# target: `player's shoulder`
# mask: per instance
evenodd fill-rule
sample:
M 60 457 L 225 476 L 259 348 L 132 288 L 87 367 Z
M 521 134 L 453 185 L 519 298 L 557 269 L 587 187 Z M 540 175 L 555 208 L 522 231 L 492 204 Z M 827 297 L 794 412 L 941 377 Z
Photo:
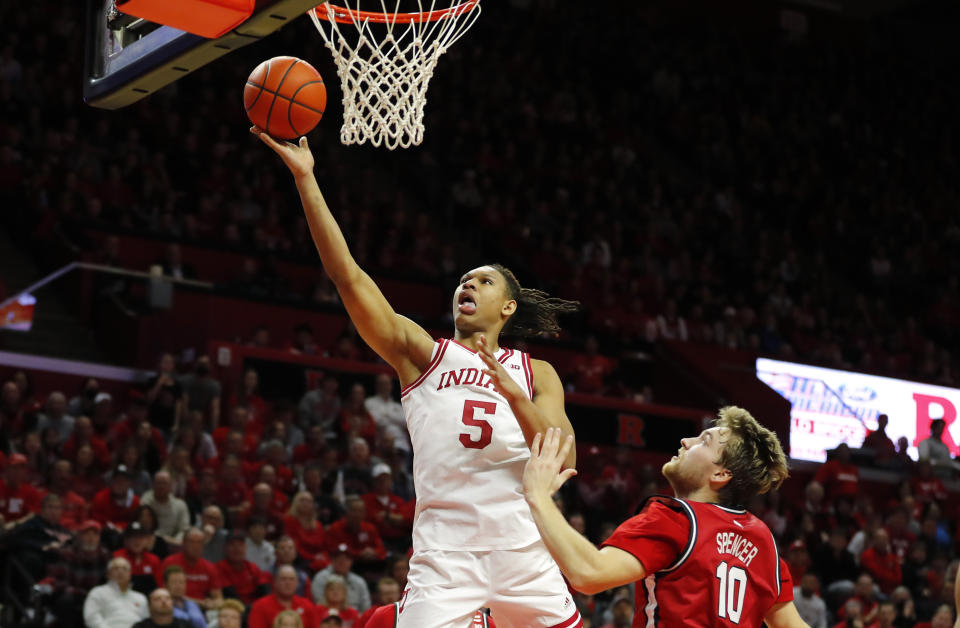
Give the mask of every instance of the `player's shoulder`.
M 645 499 L 639 506 L 637 510 L 637 515 L 646 514 L 669 514 L 678 515 L 688 518 L 694 516 L 694 512 L 689 502 L 672 496 L 667 495 L 655 494 Z

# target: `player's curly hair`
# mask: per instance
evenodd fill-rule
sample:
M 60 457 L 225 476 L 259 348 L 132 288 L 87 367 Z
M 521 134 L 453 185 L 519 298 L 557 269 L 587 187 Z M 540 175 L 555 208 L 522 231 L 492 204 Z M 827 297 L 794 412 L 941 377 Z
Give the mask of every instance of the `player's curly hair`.
M 517 308 L 504 326 L 503 333 L 512 336 L 526 337 L 560 332 L 560 327 L 557 317 L 561 314 L 577 312 L 580 308 L 580 303 L 553 297 L 541 290 L 521 287 L 513 272 L 501 264 L 495 263 L 489 265 L 505 278 L 509 297 L 517 302 Z
M 730 430 L 718 463 L 731 472 L 731 479 L 719 492 L 720 504 L 732 507 L 745 507 L 752 498 L 779 487 L 789 474 L 786 458 L 776 434 L 763 426 L 747 411 L 734 405 L 721 408 L 714 425 Z

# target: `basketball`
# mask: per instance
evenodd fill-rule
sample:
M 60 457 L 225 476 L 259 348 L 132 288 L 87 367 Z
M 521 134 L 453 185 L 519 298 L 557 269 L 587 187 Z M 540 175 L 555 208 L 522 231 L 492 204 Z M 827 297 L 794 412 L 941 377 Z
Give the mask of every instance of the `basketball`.
M 250 121 L 271 136 L 281 139 L 293 139 L 308 133 L 318 124 L 324 113 L 327 97 L 325 85 L 318 71 L 308 63 L 295 57 L 279 56 L 265 61 L 256 67 L 248 78 L 244 88 L 244 106 Z

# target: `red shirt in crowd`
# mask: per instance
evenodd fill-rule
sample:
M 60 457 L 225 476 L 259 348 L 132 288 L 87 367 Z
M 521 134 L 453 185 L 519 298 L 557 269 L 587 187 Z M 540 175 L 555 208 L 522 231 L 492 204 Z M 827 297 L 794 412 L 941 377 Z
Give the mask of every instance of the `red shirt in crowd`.
M 321 621 L 331 615 L 335 615 L 341 618 L 343 628 L 356 628 L 359 618 L 359 613 L 356 609 L 349 607 L 333 612 L 325 606 L 321 605 L 317 605 L 318 619 Z
M 306 598 L 294 595 L 289 608 L 283 605 L 274 593 L 260 599 L 253 604 L 248 620 L 249 628 L 271 628 L 274 619 L 281 611 L 290 609 L 295 611 L 300 615 L 304 628 L 319 628 L 318 608 Z
M 236 507 L 246 502 L 251 502 L 251 497 L 250 490 L 244 482 L 238 481 L 229 483 L 221 481 L 218 485 L 216 496 L 216 503 L 222 507 Z
M 96 436 L 91 436 L 89 442 L 98 465 L 105 470 L 110 466 L 111 460 L 110 450 L 104 440 Z M 61 448 L 61 453 L 62 457 L 74 463 L 76 462 L 76 452 L 82 444 L 77 442 L 76 433 L 72 433 Z
M 641 560 L 648 574 L 657 576 L 645 585 L 636 587 L 636 618 L 646 618 L 647 604 L 656 604 L 659 618 L 658 625 L 667 628 L 695 625 L 737 624 L 759 626 L 773 605 L 793 599 L 792 582 L 788 568 L 778 554 L 773 535 L 763 522 L 748 512 L 712 504 L 655 496 L 647 500 L 640 514 L 627 520 L 602 544 L 626 551 Z M 749 587 L 749 595 L 734 595 L 735 588 Z
M 398 496 L 390 494 L 383 499 L 375 493 L 371 492 L 363 495 L 363 500 L 366 506 L 367 521 L 375 525 L 382 538 L 393 539 L 405 537 L 409 534 L 412 523 L 412 513 L 406 502 Z M 399 514 L 403 516 L 403 522 L 399 524 L 392 523 L 387 516 L 391 514 Z
M 237 513 L 235 524 L 236 528 L 245 529 L 250 519 L 254 517 L 260 517 L 265 521 L 266 527 L 266 538 L 269 540 L 275 540 L 282 534 L 284 529 L 283 516 L 270 508 L 265 512 L 259 512 L 251 503 L 251 505 Z
M 113 553 L 113 557 L 122 557 L 128 560 L 131 566 L 131 575 L 148 575 L 159 576 L 162 580 L 162 573 L 160 569 L 161 563 L 159 557 L 152 553 L 145 551 L 138 557 L 133 556 L 126 548 L 120 548 Z
M 895 552 L 889 551 L 879 552 L 873 547 L 869 547 L 862 552 L 860 562 L 862 569 L 873 577 L 878 586 L 886 595 L 890 595 L 895 587 L 901 584 L 902 577 L 899 558 Z
M 248 429 L 243 435 L 244 450 L 240 455 L 245 459 L 252 457 L 257 450 L 260 438 L 258 434 Z M 236 429 L 228 426 L 222 426 L 215 429 L 211 435 L 218 452 L 224 452 L 226 440 L 228 433 Z
M 126 418 L 111 427 L 108 434 L 107 439 L 114 447 L 119 448 L 135 436 L 136 429 L 129 418 Z M 167 444 L 162 432 L 157 427 L 151 427 L 151 438 L 161 462 L 165 461 L 168 449 Z
M 329 565 L 329 557 L 326 551 L 327 547 L 326 536 L 320 523 L 317 521 L 313 529 L 308 529 L 295 517 L 291 515 L 286 515 L 283 521 L 285 534 L 294 541 L 299 556 L 308 562 L 312 570 L 320 570 Z
M 41 503 L 44 493 L 28 483 L 22 483 L 12 489 L 4 479 L 0 478 L 0 514 L 6 522 L 16 521 L 31 513 L 35 514 L 40 512 Z
M 603 390 L 605 385 L 604 380 L 614 369 L 614 361 L 600 355 L 581 355 L 574 358 L 572 373 L 574 377 L 574 387 L 577 392 L 592 394 L 600 394 Z
M 85 499 L 75 492 L 69 490 L 60 495 L 62 506 L 62 513 L 60 524 L 70 530 L 75 530 L 79 527 L 81 523 L 89 518 L 89 511 L 90 505 Z
M 849 463 L 843 463 L 837 460 L 830 460 L 821 465 L 815 476 L 815 480 L 823 485 L 829 498 L 834 499 L 838 497 L 856 497 L 859 484 L 859 471 L 856 465 Z
M 221 586 L 225 589 L 232 587 L 237 596 L 244 604 L 249 605 L 257 598 L 257 588 L 270 582 L 272 578 L 271 573 L 262 571 L 257 565 L 249 561 L 244 560 L 238 568 L 233 566 L 225 559 L 218 562 L 216 566 L 219 573 Z
M 375 526 L 366 521 L 362 522 L 360 530 L 354 533 L 347 529 L 346 519 L 340 519 L 329 526 L 326 535 L 328 549 L 336 548 L 341 544 L 347 544 L 349 554 L 355 558 L 359 557 L 363 550 L 369 547 L 373 548 L 378 559 L 382 560 L 386 559 L 386 551 L 381 538 Z
M 195 562 L 189 564 L 183 553 L 179 552 L 168 557 L 162 562 L 160 571 L 156 574 L 158 586 L 163 586 L 163 570 L 172 565 L 178 565 L 183 568 L 186 575 L 186 596 L 195 600 L 201 600 L 207 597 L 210 592 L 222 588 L 217 567 L 206 559 L 200 558 Z
M 936 477 L 930 477 L 926 478 L 914 477 L 911 482 L 914 495 L 919 502 L 926 503 L 933 501 L 945 501 L 948 496 L 946 488 L 942 481 Z
M 111 524 L 120 529 L 124 529 L 133 518 L 140 504 L 139 498 L 130 490 L 119 503 L 115 501 L 109 487 L 99 491 L 94 497 L 91 510 L 91 517 L 103 525 Z

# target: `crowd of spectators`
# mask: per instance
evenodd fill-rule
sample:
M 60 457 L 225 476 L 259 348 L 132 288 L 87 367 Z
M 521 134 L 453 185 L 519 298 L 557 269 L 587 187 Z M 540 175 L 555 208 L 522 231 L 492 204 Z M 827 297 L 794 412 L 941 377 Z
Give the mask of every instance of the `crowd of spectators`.
M 747 35 L 687 18 L 682 24 L 658 17 L 668 3 L 622 3 L 572 19 L 556 2 L 514 2 L 501 13 L 484 20 L 442 60 L 431 86 L 425 145 L 402 155 L 338 145 L 335 107 L 314 138 L 319 178 L 358 261 L 373 273 L 442 282 L 449 287 L 465 266 L 495 258 L 515 267 L 523 281 L 585 304 L 582 317 L 567 322 L 571 339 L 597 338 L 602 354 L 668 339 L 718 343 L 804 361 L 954 384 L 960 297 L 960 269 L 951 251 L 959 237 L 950 210 L 958 196 L 952 107 L 958 86 L 939 79 L 950 61 L 921 28 L 849 24 L 859 35 L 788 43 L 775 30 Z M 293 186 L 281 163 L 250 137 L 237 94 L 250 67 L 273 53 L 296 52 L 332 76 L 326 52 L 306 20 L 216 63 L 125 110 L 108 112 L 78 105 L 82 55 L 63 55 L 62 50 L 83 47 L 80 9 L 41 2 L 0 10 L 10 28 L 0 46 L 0 195 L 11 211 L 5 218 L 42 251 L 55 236 L 90 250 L 86 229 L 124 230 L 242 252 L 250 256 L 233 277 L 207 277 L 252 297 L 312 303 L 336 301 L 328 281 L 299 294 L 276 269 L 276 259 L 317 261 Z M 163 263 L 170 275 L 191 276 L 192 264 L 176 255 Z M 587 32 L 630 45 L 602 50 Z M 92 252 L 111 262 L 110 247 Z M 888 54 L 892 39 L 905 54 Z

